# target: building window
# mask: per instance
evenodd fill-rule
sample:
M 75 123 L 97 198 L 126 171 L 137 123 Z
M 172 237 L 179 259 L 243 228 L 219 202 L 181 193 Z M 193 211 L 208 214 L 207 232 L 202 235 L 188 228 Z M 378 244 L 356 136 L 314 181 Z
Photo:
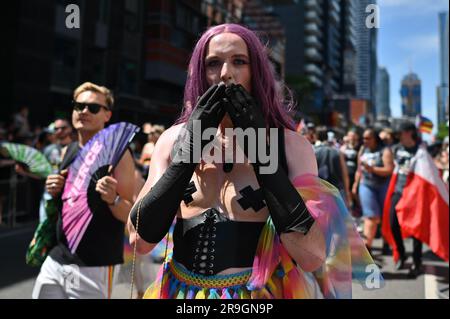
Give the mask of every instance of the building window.
M 125 10 L 126 8 L 125 16 L 124 20 L 125 30 L 131 33 L 135 33 L 139 32 L 139 19 L 138 15 L 139 11 L 139 4 L 138 0 L 126 0 L 125 3 Z
M 192 33 L 195 34 L 199 34 L 200 32 L 200 20 L 198 16 L 193 16 L 192 23 Z
M 132 94 L 136 94 L 137 92 L 137 63 L 133 61 L 129 60 L 123 60 L 121 64 L 120 71 L 120 91 L 124 93 Z
M 65 87 L 63 88 L 73 89 L 74 86 L 77 79 L 76 69 L 77 67 L 77 59 L 78 47 L 76 42 L 68 39 L 62 38 L 56 38 L 55 42 L 54 51 L 53 63 L 52 68 L 52 81 L 51 79 L 52 86 Z
M 110 0 L 98 0 L 99 7 L 98 16 L 98 21 L 99 21 L 105 24 L 108 24 L 109 20 L 110 10 Z
M 185 32 L 176 29 L 172 29 L 171 32 L 170 43 L 174 46 L 178 48 L 189 49 L 189 47 L 187 39 Z
M 137 0 L 125 0 L 125 9 L 129 12 L 137 14 L 139 9 L 139 1 Z
M 181 4 L 177 3 L 175 9 L 175 23 L 176 27 L 180 28 L 190 33 L 194 34 L 198 34 L 200 27 L 200 20 L 196 13 L 191 9 Z
M 181 28 L 185 28 L 187 27 L 188 17 L 188 12 L 185 6 L 183 6 L 177 3 L 175 9 L 175 22 L 176 26 Z
M 89 54 L 91 64 L 91 68 L 92 72 L 91 77 L 93 82 L 96 83 L 105 83 L 106 76 L 105 63 L 105 51 L 102 49 L 95 49 L 90 51 L 90 56 Z
M 61 5 L 65 7 L 71 4 L 75 4 L 80 5 L 79 1 L 69 0 L 56 0 L 56 4 L 59 5 Z
M 127 13 L 126 11 L 124 20 L 125 30 L 131 33 L 137 33 L 139 30 L 139 24 L 138 17 L 136 14 L 128 12 Z

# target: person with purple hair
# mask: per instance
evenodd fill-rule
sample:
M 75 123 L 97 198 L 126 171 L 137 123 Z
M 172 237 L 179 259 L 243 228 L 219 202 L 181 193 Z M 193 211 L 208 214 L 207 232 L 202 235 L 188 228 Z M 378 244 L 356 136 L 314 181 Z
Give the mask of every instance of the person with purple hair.
M 313 149 L 307 140 L 296 132 L 288 111 L 293 102 L 284 100 L 282 86 L 277 83 L 267 50 L 253 31 L 237 24 L 225 24 L 209 28 L 197 42 L 190 60 L 185 88 L 183 112 L 177 122 L 163 133 L 155 147 L 148 179 L 131 210 L 128 225 L 131 243 L 139 254 L 149 253 L 167 233 L 175 216 L 176 221 L 173 237 L 173 251 L 167 255 L 156 280 L 147 290 L 145 298 L 227 299 L 292 298 L 351 298 L 351 276 L 367 283 L 367 266 L 375 266 L 355 229 L 337 190 L 317 177 L 317 167 Z M 234 129 L 235 135 L 229 136 L 226 129 Z M 232 158 L 223 155 L 222 150 L 232 154 Z M 268 163 L 264 158 L 268 151 L 270 157 Z M 255 145 L 258 152 L 250 152 Z

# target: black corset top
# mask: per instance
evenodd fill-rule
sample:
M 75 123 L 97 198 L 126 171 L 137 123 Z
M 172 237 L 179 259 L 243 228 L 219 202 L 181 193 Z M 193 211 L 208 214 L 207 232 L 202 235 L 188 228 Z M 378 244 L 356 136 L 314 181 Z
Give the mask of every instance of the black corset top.
M 214 275 L 228 268 L 237 268 L 252 267 L 260 235 L 266 222 L 252 222 L 232 221 L 226 217 L 214 208 L 210 208 L 198 216 L 188 219 L 177 218 L 176 224 L 173 235 L 174 243 L 173 258 L 187 268 L 188 270 L 201 275 Z

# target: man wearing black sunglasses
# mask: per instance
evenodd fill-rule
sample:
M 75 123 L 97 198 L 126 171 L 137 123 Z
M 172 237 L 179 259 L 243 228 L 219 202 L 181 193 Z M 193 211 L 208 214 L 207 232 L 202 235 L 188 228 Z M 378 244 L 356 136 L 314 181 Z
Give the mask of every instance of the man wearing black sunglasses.
M 102 202 L 93 212 L 93 218 L 82 238 L 76 251 L 72 254 L 68 248 L 61 221 L 57 226 L 58 238 L 58 243 L 51 251 L 42 266 L 33 291 L 33 298 L 54 298 L 58 299 L 73 298 L 107 298 L 111 296 L 113 280 L 114 265 L 123 263 L 123 249 L 124 223 L 127 219 L 133 203 L 134 181 L 134 162 L 130 151 L 127 150 L 111 174 L 99 179 L 95 186 L 95 192 L 99 193 Z M 86 81 L 74 91 L 73 100 L 72 124 L 77 132 L 78 140 L 68 146 L 60 167 L 61 173 L 48 176 L 46 183 L 46 189 L 53 198 L 60 198 L 65 184 L 67 173 L 67 168 L 78 152 L 94 135 L 104 128 L 106 123 L 111 119 L 114 100 L 111 91 L 104 87 Z
M 87 109 L 90 113 L 95 114 L 100 113 L 98 112 L 102 109 L 109 111 L 110 110 L 109 107 L 107 107 L 103 105 L 95 103 L 89 103 L 72 101 L 73 109 L 79 112 L 81 112 L 85 109 Z
M 111 120 L 113 99 L 111 93 L 107 92 L 103 94 L 99 92 L 91 91 L 87 90 L 74 95 L 72 119 L 74 127 L 77 131 L 82 132 L 81 138 L 88 140 L 99 131 L 104 128 L 105 124 Z

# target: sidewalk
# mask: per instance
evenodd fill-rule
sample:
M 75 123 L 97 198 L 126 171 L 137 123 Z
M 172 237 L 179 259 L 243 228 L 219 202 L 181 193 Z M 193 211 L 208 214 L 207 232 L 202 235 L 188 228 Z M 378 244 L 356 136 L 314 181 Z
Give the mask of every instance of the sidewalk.
M 25 262 L 25 257 L 26 251 L 35 231 L 37 225 L 37 221 L 21 224 L 17 224 L 17 227 L 12 228 L 0 226 L 0 290 L 6 287 L 20 283 L 31 278 L 35 278 L 39 272 L 38 268 L 28 266 Z M 23 294 L 23 298 L 27 298 L 30 293 Z

